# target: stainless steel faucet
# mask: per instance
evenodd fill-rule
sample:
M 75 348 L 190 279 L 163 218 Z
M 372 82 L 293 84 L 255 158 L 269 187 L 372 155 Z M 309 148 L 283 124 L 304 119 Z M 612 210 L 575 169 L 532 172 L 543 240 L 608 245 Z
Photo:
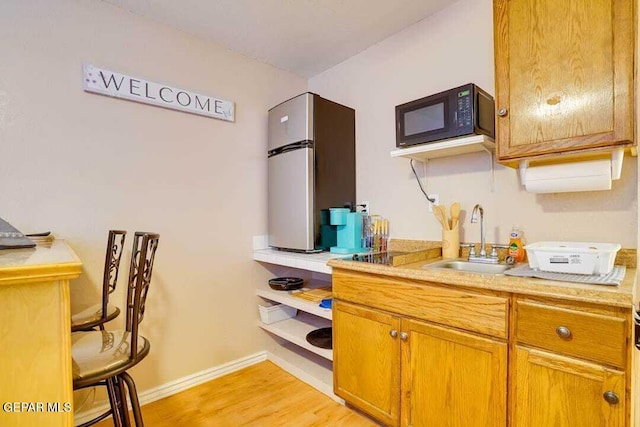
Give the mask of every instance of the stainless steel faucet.
M 480 258 L 486 258 L 485 240 L 484 227 L 484 210 L 480 204 L 476 204 L 473 209 L 472 214 L 470 221 L 472 223 L 478 223 L 478 212 L 480 215 L 480 236 L 481 240 L 480 249 Z
M 484 210 L 480 204 L 476 204 L 473 209 L 470 221 L 472 223 L 478 223 L 478 213 L 480 217 L 480 230 L 481 238 L 479 255 L 476 255 L 475 246 L 473 243 L 469 244 L 461 244 L 461 247 L 470 247 L 468 261 L 472 262 L 494 264 L 499 264 L 499 257 L 497 249 L 508 249 L 509 245 L 497 244 L 491 244 L 491 252 L 489 256 L 487 256 L 484 225 Z

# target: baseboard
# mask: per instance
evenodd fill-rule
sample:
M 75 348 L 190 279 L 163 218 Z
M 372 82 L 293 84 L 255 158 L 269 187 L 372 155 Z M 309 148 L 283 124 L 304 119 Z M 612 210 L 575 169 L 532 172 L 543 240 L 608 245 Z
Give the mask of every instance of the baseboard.
M 325 383 L 301 369 L 301 368 L 270 352 L 267 352 L 267 359 L 298 379 L 308 384 L 337 402 L 343 405 L 345 404 L 344 400 L 337 396 L 333 392 L 333 385 Z
M 264 351 L 242 358 L 189 375 L 151 389 L 138 393 L 138 396 L 141 406 L 161 399 L 231 373 L 266 360 L 267 360 L 267 352 Z M 74 424 L 79 425 L 94 418 L 108 409 L 108 403 L 88 411 L 79 412 L 74 415 Z

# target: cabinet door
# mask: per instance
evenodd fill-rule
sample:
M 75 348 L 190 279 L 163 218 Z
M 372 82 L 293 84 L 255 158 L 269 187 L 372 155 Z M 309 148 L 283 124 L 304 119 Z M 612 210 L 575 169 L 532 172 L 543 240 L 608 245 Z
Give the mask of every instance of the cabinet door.
M 334 392 L 349 403 L 388 425 L 397 426 L 399 421 L 399 381 L 400 371 L 399 318 L 377 310 L 373 310 L 334 300 L 333 312 Z
M 507 347 L 506 343 L 416 321 L 403 320 L 401 330 L 408 335 L 403 337 L 402 350 L 402 381 L 401 404 L 402 410 L 401 425 L 414 427 L 425 426 L 504 427 L 506 423 L 507 383 Z
M 513 425 L 519 427 L 572 427 L 581 426 L 598 427 L 625 427 L 625 378 L 624 373 L 598 365 L 527 348 L 517 346 L 515 368 L 515 399 L 511 406 L 514 412 Z
M 496 78 L 498 159 L 503 160 L 629 143 L 633 140 L 633 72 L 634 36 L 633 0 L 494 0 L 494 23 Z

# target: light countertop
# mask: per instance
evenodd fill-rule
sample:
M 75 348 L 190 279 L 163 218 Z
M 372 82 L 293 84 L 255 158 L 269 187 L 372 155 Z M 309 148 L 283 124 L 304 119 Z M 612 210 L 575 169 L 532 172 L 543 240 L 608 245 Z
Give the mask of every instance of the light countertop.
M 18 249 L 0 250 L 0 285 L 12 284 L 17 282 L 50 280 L 71 279 L 78 277 L 82 270 L 82 263 L 70 246 L 63 240 L 58 239 L 48 244 L 38 245 L 34 248 L 26 249 Z
M 340 259 L 332 259 L 327 264 L 334 269 L 342 269 L 429 282 L 463 287 L 471 289 L 480 289 L 543 297 L 555 298 L 629 308 L 634 306 L 638 302 L 636 280 L 636 269 L 627 267 L 625 278 L 619 286 L 594 285 L 499 275 L 483 274 L 436 268 L 424 268 L 424 266 L 441 260 L 440 257 L 393 267 L 385 265 L 351 261 Z
M 322 273 L 331 274 L 331 267 L 327 266 L 327 261 L 333 258 L 340 258 L 349 257 L 349 254 L 337 254 L 328 252 L 324 252 L 308 254 L 303 253 L 282 251 L 271 248 L 255 250 L 253 254 L 253 259 L 257 261 L 302 269 Z

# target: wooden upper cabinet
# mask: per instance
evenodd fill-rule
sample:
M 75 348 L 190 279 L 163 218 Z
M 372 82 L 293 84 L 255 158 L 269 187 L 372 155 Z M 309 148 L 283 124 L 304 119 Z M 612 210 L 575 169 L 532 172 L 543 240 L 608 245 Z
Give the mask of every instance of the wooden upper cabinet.
M 498 160 L 505 161 L 608 147 L 633 145 L 634 60 L 635 40 L 634 0 L 494 0 L 494 21 Z

